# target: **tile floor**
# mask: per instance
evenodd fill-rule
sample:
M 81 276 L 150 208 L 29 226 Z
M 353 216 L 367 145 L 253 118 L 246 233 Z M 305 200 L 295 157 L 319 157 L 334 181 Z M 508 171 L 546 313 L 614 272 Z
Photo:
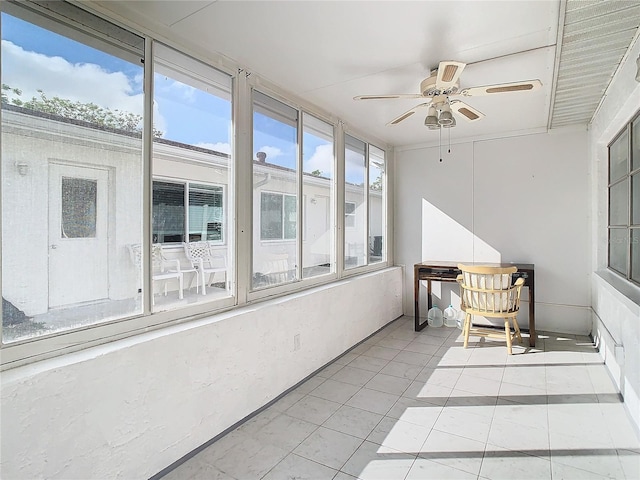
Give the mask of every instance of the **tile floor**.
M 541 333 L 535 349 L 515 346 L 513 356 L 507 356 L 504 342 L 482 339 L 463 349 L 458 328 L 428 328 L 419 333 L 413 332 L 413 319 L 404 316 L 329 365 L 283 398 L 163 477 L 167 480 L 200 479 L 220 480 L 283 479 L 385 480 L 450 479 L 640 479 L 640 444 L 600 358 L 588 337 Z

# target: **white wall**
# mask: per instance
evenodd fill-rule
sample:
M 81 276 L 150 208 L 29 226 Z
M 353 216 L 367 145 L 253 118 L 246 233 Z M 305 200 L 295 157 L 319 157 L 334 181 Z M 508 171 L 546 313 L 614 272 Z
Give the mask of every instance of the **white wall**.
M 536 329 L 556 332 L 588 334 L 591 328 L 590 295 L 589 176 L 587 166 L 587 131 L 565 131 L 470 142 L 453 145 L 451 154 L 443 153 L 443 163 L 439 162 L 438 147 L 398 149 L 396 156 L 395 213 L 396 264 L 405 265 L 404 314 L 413 316 L 413 264 L 427 260 L 455 261 L 516 262 L 535 264 Z M 456 284 L 434 284 L 434 300 L 442 308 L 459 302 Z M 524 304 L 517 321 L 526 327 L 528 309 Z M 421 316 L 427 313 L 425 297 L 421 301 Z
M 610 272 L 606 271 L 608 246 L 607 241 L 608 203 L 607 188 L 608 178 L 607 145 L 640 108 L 640 84 L 635 80 L 636 70 L 636 60 L 640 54 L 640 42 L 636 39 L 635 43 L 613 79 L 605 98 L 591 125 L 589 133 L 589 146 L 590 168 L 593 173 L 592 188 L 592 224 L 594 248 L 592 254 L 595 272 L 591 285 L 593 293 L 593 333 L 600 345 L 600 351 L 625 400 L 625 404 L 637 428 L 640 429 L 640 289 Z
M 20 479 L 47 478 L 148 478 L 264 405 L 401 314 L 402 273 L 400 268 L 390 268 L 230 312 L 156 331 L 98 347 L 2 372 L 1 470 L 3 478 Z M 294 352 L 294 337 L 300 335 L 301 349 Z

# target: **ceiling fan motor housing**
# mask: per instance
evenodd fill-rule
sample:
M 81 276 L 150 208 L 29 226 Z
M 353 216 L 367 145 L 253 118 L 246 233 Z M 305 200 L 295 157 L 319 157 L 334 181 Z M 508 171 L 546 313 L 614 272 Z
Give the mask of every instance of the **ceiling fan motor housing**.
M 456 83 L 445 90 L 440 90 L 436 88 L 438 70 L 436 69 L 431 72 L 431 76 L 423 80 L 420 85 L 420 91 L 423 96 L 428 97 L 433 97 L 439 95 L 449 95 L 457 93 L 459 89 L 459 83 L 457 80 Z

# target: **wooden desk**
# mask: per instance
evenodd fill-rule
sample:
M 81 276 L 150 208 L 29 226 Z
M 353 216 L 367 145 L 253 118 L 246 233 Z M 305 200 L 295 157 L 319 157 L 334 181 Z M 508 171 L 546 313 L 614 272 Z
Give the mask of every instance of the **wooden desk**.
M 419 310 L 419 290 L 421 281 L 427 281 L 427 294 L 428 308 L 432 308 L 432 302 L 431 281 L 450 282 L 455 282 L 457 275 L 461 273 L 457 266 L 458 262 L 449 262 L 427 261 L 414 265 L 414 294 L 415 308 L 414 327 L 415 331 L 421 331 L 427 324 L 427 322 L 420 323 Z M 506 263 L 492 263 L 474 262 L 478 264 L 507 267 L 510 266 L 515 266 L 519 269 L 513 276 L 513 280 L 520 278 L 525 278 L 524 286 L 528 287 L 529 295 L 529 342 L 531 347 L 535 346 L 536 337 L 535 322 L 535 299 L 534 276 L 534 264 Z M 459 262 L 467 264 L 468 262 Z

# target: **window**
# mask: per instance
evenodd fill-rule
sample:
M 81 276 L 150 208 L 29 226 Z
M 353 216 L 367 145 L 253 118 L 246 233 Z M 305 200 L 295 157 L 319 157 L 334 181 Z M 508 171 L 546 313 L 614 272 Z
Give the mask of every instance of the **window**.
M 142 243 L 143 214 L 142 209 L 143 147 L 142 136 L 144 39 L 64 2 L 17 3 L 2 2 L 2 70 L 2 295 L 3 299 L 2 340 L 4 344 L 41 337 L 143 313 L 141 303 L 134 300 L 138 297 L 137 268 L 128 258 L 127 245 Z M 64 8 L 64 16 L 56 16 L 49 9 Z M 88 27 L 76 29 L 76 21 Z
M 0 2 L 2 41 L 1 163 L 2 187 L 2 363 L 19 364 L 120 337 L 148 328 L 337 279 L 341 261 L 349 268 L 385 262 L 386 186 L 384 151 L 347 134 L 346 139 L 345 183 L 337 184 L 336 135 L 343 135 L 343 127 L 253 89 L 255 76 L 238 79 L 241 113 L 250 101 L 254 116 L 233 123 L 232 76 L 152 39 L 137 35 L 71 4 L 63 2 Z M 253 128 L 251 143 L 240 146 L 240 152 L 252 147 L 251 180 L 234 172 L 233 134 L 243 139 L 248 128 Z M 236 200 L 250 207 L 252 218 L 250 245 L 236 252 Z M 236 282 L 236 259 L 252 258 L 241 282 Z M 338 198 L 344 198 L 344 229 L 338 229 Z M 153 58 L 144 58 L 145 41 L 152 42 Z M 338 241 L 344 241 L 344 258 L 337 259 Z
M 368 189 L 369 201 L 369 263 L 376 263 L 384 260 L 385 253 L 384 244 L 386 224 L 386 210 L 384 206 L 386 202 L 385 193 L 385 154 L 383 150 L 372 145 L 369 145 L 369 191 Z
M 277 193 L 261 192 L 261 205 L 260 234 L 261 240 L 296 240 L 296 235 L 297 214 L 296 207 L 296 197 L 292 195 L 288 195 Z
M 198 241 L 223 242 L 223 187 L 189 183 L 178 183 L 162 181 L 153 181 L 153 229 L 152 236 L 154 243 L 182 243 L 187 238 L 189 242 Z M 185 193 L 188 200 L 185 204 Z M 189 207 L 187 211 L 185 207 L 186 203 Z
M 294 281 L 298 279 L 299 237 L 298 221 L 299 173 L 298 111 L 287 105 L 258 91 L 253 91 L 253 98 L 253 259 L 252 288 L 256 289 Z
M 161 255 L 173 269 L 180 268 L 184 280 L 182 293 L 178 281 L 153 282 L 154 311 L 173 309 L 189 304 L 215 301 L 232 297 L 230 276 L 233 271 L 231 246 L 234 238 L 226 238 L 232 230 L 228 224 L 231 208 L 227 199 L 232 198 L 231 125 L 231 77 L 162 44 L 154 43 L 154 77 L 153 144 L 152 172 L 154 176 L 152 210 L 152 242 L 162 244 Z M 217 266 L 226 265 L 226 273 L 211 274 L 209 280 L 216 288 L 197 289 L 199 284 L 207 280 L 201 269 L 213 268 L 213 263 Z M 169 294 L 158 295 L 165 290 L 168 282 Z
M 635 119 L 628 124 L 623 129 L 609 146 L 609 183 L 608 190 L 609 196 L 608 227 L 608 267 L 632 281 L 640 285 L 640 115 L 636 115 Z
M 382 262 L 386 259 L 384 244 L 386 225 L 385 162 L 385 155 L 384 150 L 345 134 L 345 256 L 344 260 L 346 269 Z
M 303 136 L 302 157 L 303 170 L 302 181 L 304 205 L 303 216 L 304 231 L 303 246 L 303 278 L 316 277 L 325 274 L 335 272 L 335 192 L 334 181 L 335 163 L 333 126 L 313 116 L 303 112 L 302 117 Z

